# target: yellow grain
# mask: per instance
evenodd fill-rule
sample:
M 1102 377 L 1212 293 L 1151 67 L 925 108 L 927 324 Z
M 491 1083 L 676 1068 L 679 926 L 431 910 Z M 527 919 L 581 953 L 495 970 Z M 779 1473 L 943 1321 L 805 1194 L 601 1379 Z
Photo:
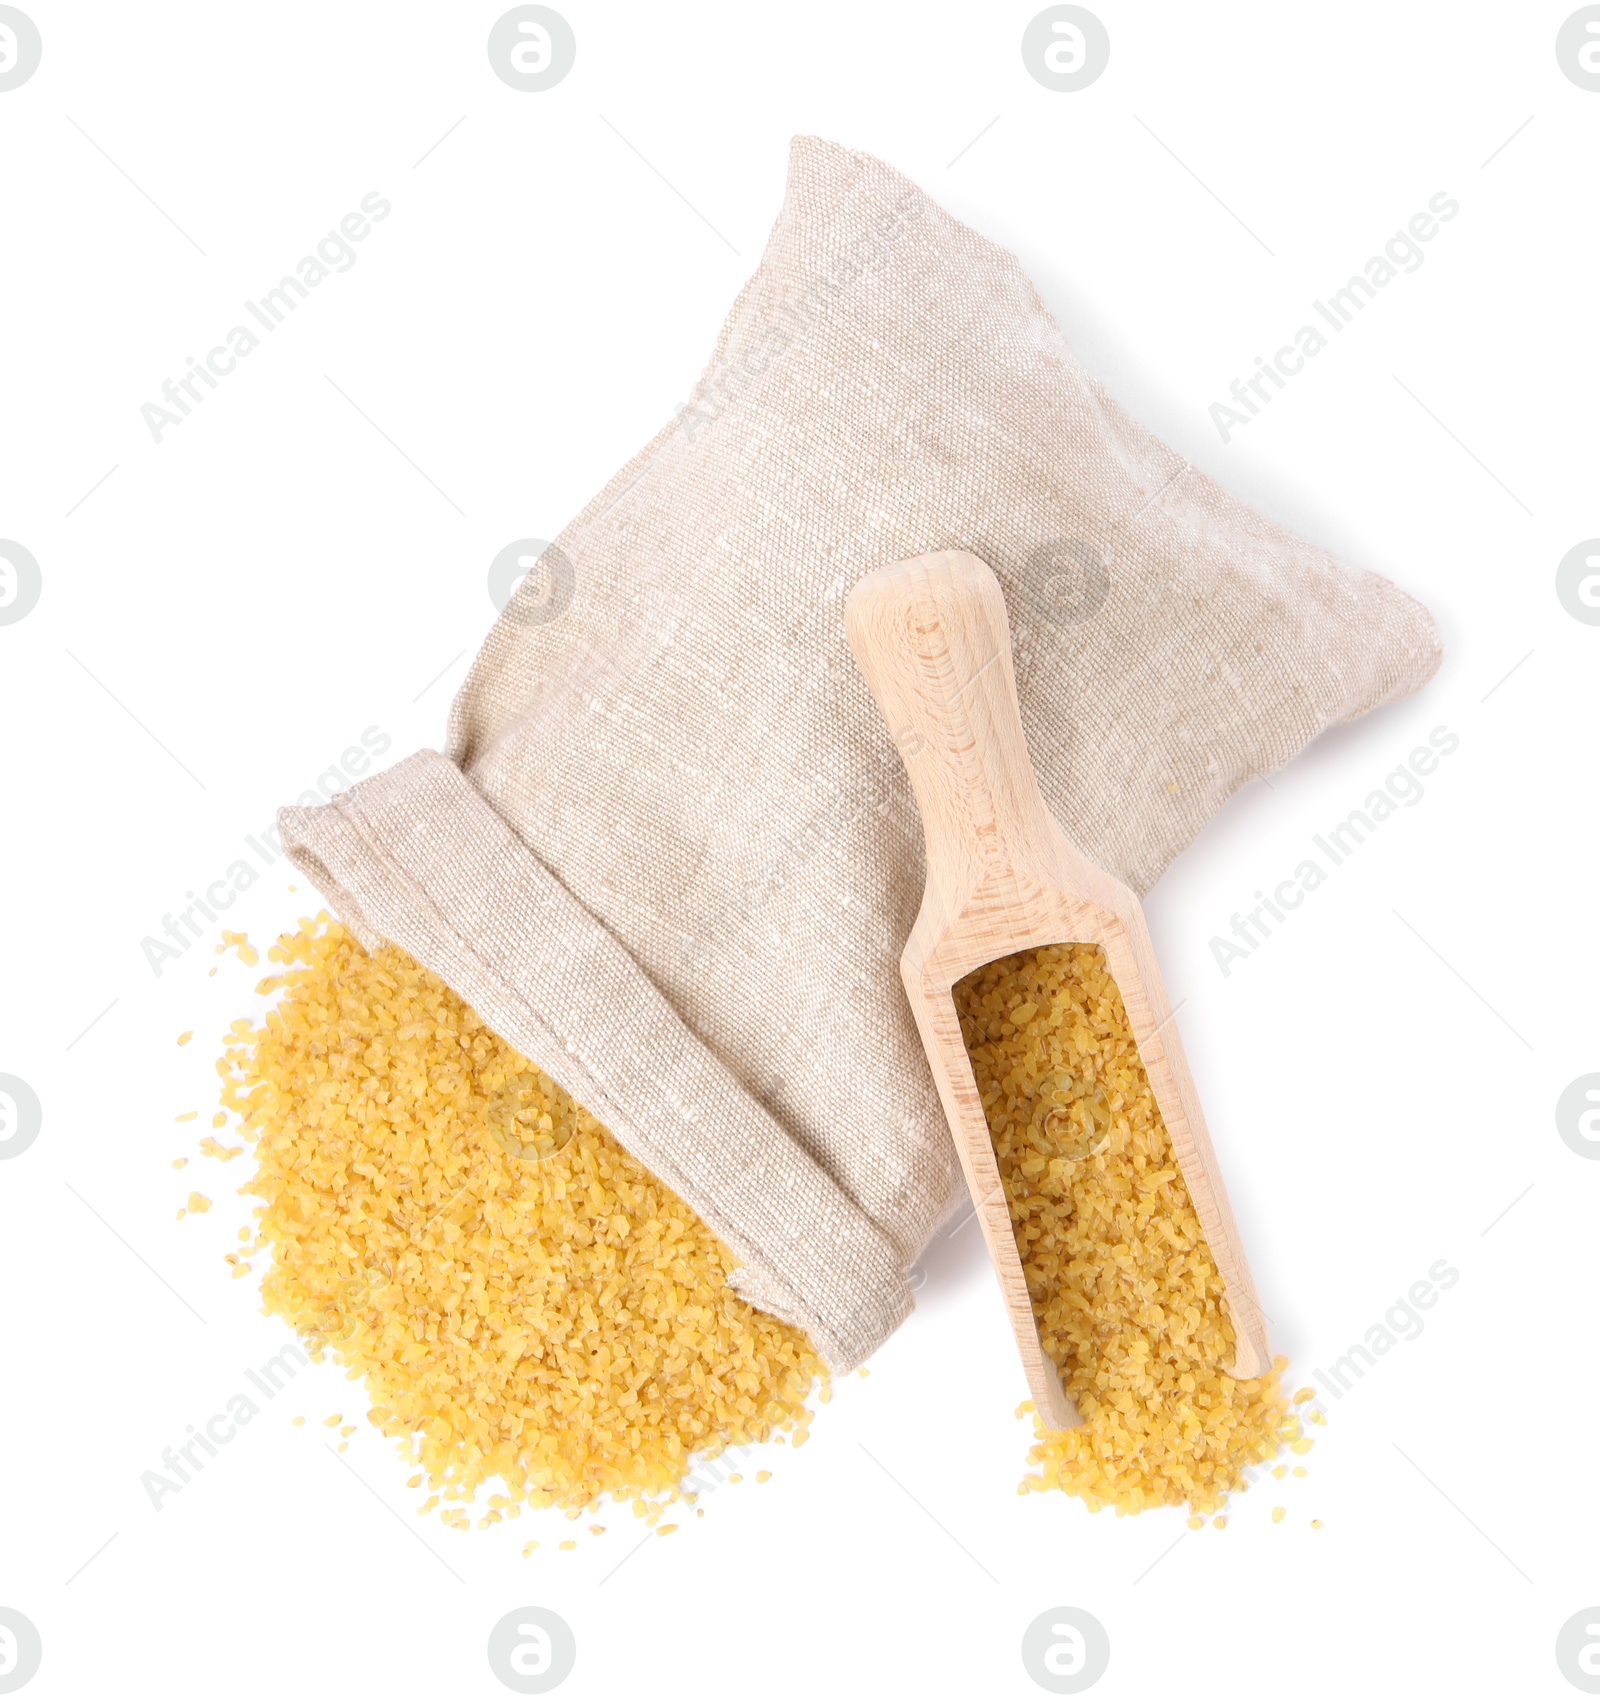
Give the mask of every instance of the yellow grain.
M 1272 1510 L 1272 1521 L 1276 1524 L 1282 1522 L 1286 1515 L 1286 1508 L 1281 1506 L 1275 1506 Z
M 326 913 L 281 936 L 266 954 L 281 969 L 262 984 L 277 998 L 261 1026 L 235 1021 L 221 1062 L 223 1108 L 238 1115 L 257 1168 L 244 1190 L 260 1199 L 258 1243 L 272 1252 L 261 1286 L 263 1304 L 367 1387 L 376 1425 L 435 1488 L 502 1486 L 511 1504 L 579 1510 L 598 1499 L 668 1501 L 701 1453 L 770 1441 L 796 1425 L 823 1367 L 799 1331 L 747 1306 L 728 1285 L 735 1259 L 689 1208 L 638 1163 L 546 1073 L 510 1048 L 432 974 L 394 947 L 369 955 Z
M 1244 1471 L 1277 1453 L 1286 1404 L 1277 1382 L 1284 1361 L 1256 1380 L 1233 1380 L 1220 1370 L 1233 1357 L 1234 1332 L 1223 1301 L 1223 1285 L 1176 1162 L 1114 983 L 1098 946 L 1060 945 L 1024 952 L 980 967 L 954 987 L 955 1001 L 989 1126 L 1041 1338 L 1084 1422 L 1074 1431 L 1049 1432 L 1035 1413 L 1031 1461 L 1042 1468 L 1023 1482 L 1026 1490 L 1060 1489 L 1121 1514 L 1186 1502 L 1195 1514 L 1214 1511 L 1244 1480 Z

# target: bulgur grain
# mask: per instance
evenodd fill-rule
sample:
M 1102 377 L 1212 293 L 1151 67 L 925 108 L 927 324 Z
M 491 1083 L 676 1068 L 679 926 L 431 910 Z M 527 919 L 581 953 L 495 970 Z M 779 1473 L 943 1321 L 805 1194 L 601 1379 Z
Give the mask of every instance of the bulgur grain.
M 1020 953 L 977 968 L 954 988 L 956 1008 L 986 1114 L 1044 1349 L 1084 1419 L 1079 1429 L 1051 1433 L 1034 1414 L 1036 1443 L 1028 1456 L 1042 1471 L 1023 1480 L 1027 1490 L 1058 1488 L 1082 1498 L 1092 1511 L 1111 1504 L 1119 1514 L 1187 1502 L 1194 1513 L 1215 1511 L 1226 1494 L 1244 1486 L 1244 1471 L 1277 1452 L 1286 1408 L 1275 1369 L 1257 1380 L 1233 1380 L 1220 1371 L 1233 1356 L 1234 1332 L 1223 1302 L 1223 1285 L 1176 1163 L 1116 987 L 1099 946 L 1069 943 Z
M 735 1259 L 691 1210 L 629 1155 L 553 1080 L 503 1042 L 437 978 L 393 946 L 370 955 L 325 914 L 282 936 L 266 955 L 283 969 L 261 983 L 278 998 L 260 1027 L 234 1022 L 220 1070 L 223 1108 L 237 1113 L 257 1164 L 246 1190 L 261 1199 L 259 1242 L 272 1248 L 262 1285 L 263 1304 L 364 1381 L 379 1425 L 429 1481 L 470 1501 L 480 1485 L 502 1483 L 511 1502 L 579 1511 L 599 1498 L 667 1501 L 701 1452 L 767 1441 L 795 1425 L 824 1367 L 799 1331 L 745 1305 L 728 1283 Z

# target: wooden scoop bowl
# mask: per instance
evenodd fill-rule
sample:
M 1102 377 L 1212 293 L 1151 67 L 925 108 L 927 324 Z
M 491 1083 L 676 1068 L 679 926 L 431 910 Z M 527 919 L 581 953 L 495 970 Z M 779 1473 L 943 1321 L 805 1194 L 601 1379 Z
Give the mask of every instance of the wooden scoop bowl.
M 1137 897 L 1072 846 L 1041 798 L 1026 747 L 1016 694 L 1007 613 L 1000 586 L 990 567 L 969 552 L 943 550 L 869 573 L 850 592 L 843 611 L 850 646 L 904 759 L 922 818 L 927 860 L 925 898 L 901 959 L 902 977 L 1007 1307 L 1033 1400 L 1047 1426 L 1062 1430 L 1081 1421 L 1039 1337 L 988 1128 L 954 1005 L 952 986 L 980 965 L 1028 948 L 1073 942 L 1098 944 L 1106 955 L 1177 1161 L 1223 1282 L 1237 1346 L 1228 1373 L 1245 1380 L 1265 1373 L 1271 1362 L 1265 1327 Z

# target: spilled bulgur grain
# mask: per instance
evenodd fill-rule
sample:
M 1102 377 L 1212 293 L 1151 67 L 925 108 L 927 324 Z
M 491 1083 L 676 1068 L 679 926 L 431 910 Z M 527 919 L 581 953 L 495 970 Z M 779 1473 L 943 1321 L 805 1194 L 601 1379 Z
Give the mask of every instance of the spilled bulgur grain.
M 823 1366 L 799 1331 L 746 1305 L 727 1282 L 735 1259 L 685 1203 L 654 1178 L 550 1078 L 503 1042 L 437 978 L 392 946 L 371 955 L 325 914 L 280 939 L 267 955 L 285 970 L 260 986 L 278 997 L 261 1027 L 235 1021 L 220 1069 L 225 1107 L 238 1113 L 257 1168 L 244 1190 L 261 1199 L 258 1240 L 273 1256 L 261 1283 L 265 1308 L 299 1331 L 319 1358 L 325 1345 L 369 1391 L 372 1421 L 447 1499 L 471 1500 L 480 1485 L 503 1483 L 508 1503 L 579 1510 L 604 1494 L 639 1502 L 672 1499 L 696 1456 L 770 1439 L 797 1422 Z M 467 1527 L 466 1512 L 445 1508 L 454 1527 Z
M 1186 1502 L 1194 1514 L 1214 1512 L 1244 1481 L 1244 1472 L 1299 1434 L 1273 1373 L 1239 1382 L 1220 1372 L 1233 1355 L 1234 1333 L 1223 1302 L 1223 1286 L 1174 1157 L 1116 988 L 1099 946 L 1070 944 L 1031 950 L 985 964 L 954 987 L 956 1007 L 987 1117 L 1044 1351 L 1057 1366 L 1083 1420 L 1081 1428 L 1053 1433 L 1034 1415 L 1036 1443 L 1028 1456 L 1042 1471 L 1024 1480 L 1023 1491 L 1058 1488 L 1082 1498 L 1092 1511 L 1111 1504 L 1119 1514 Z

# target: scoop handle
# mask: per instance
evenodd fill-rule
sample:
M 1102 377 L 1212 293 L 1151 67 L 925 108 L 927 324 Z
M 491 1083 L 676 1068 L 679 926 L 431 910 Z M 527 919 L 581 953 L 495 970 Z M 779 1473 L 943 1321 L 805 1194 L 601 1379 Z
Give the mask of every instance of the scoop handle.
M 930 884 L 969 889 L 998 864 L 1013 869 L 1029 864 L 1056 832 L 1037 786 L 1018 709 L 1007 611 L 999 582 L 987 564 L 966 551 L 948 550 L 872 571 L 860 580 L 845 600 L 844 621 L 850 647 L 903 757 L 924 825 Z

